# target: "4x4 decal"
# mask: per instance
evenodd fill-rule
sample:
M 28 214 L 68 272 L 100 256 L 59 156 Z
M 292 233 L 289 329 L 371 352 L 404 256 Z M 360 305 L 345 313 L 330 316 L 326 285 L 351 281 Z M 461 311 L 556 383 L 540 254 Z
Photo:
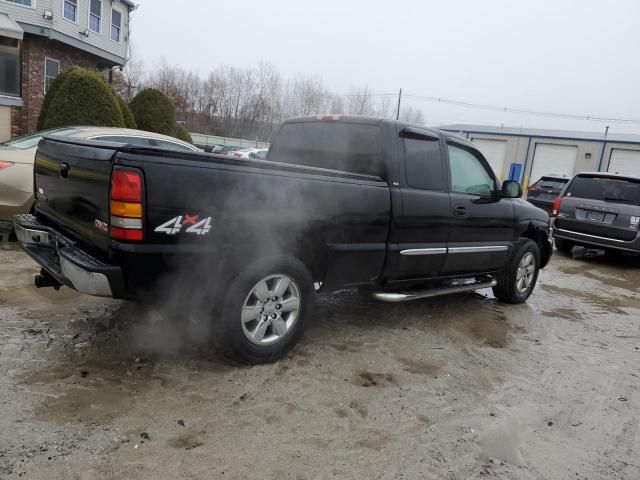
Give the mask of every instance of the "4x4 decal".
M 204 235 L 209 233 L 212 227 L 211 225 L 212 217 L 206 217 L 201 220 L 199 215 L 195 215 L 185 214 L 185 215 L 177 216 L 155 228 L 154 231 L 158 233 L 163 233 L 169 235 L 175 235 L 182 232 L 184 227 L 188 227 L 184 231 L 186 233 L 192 233 L 200 235 Z

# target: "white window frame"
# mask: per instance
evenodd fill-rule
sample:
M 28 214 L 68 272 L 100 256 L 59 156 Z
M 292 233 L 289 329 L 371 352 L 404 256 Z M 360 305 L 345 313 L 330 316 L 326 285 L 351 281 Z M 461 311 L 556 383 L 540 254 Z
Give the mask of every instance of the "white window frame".
M 87 26 L 88 30 L 95 33 L 100 34 L 102 33 L 102 22 L 103 4 L 103 0 L 98 0 L 100 3 L 100 12 L 98 30 L 96 31 L 91 28 L 91 20 L 93 13 L 92 15 L 91 8 L 91 0 L 89 0 L 88 5 L 88 18 L 87 22 L 88 22 Z
M 36 0 L 32 0 L 32 5 L 26 5 L 14 2 L 15 1 L 8 0 L 4 0 L 5 2 L 10 4 L 13 5 L 24 8 L 35 9 L 36 7 Z
M 44 64 L 44 72 L 43 70 L 44 81 L 43 90 L 46 95 L 47 91 L 47 70 L 46 65 L 47 67 L 47 61 L 51 61 L 57 63 L 58 66 L 56 79 L 60 74 L 60 71 L 61 63 L 59 60 L 49 57 L 45 57 Z
M 110 19 L 109 32 L 109 36 L 110 40 L 116 43 L 122 43 L 123 31 L 124 15 L 122 11 L 112 6 L 111 9 Z M 112 34 L 112 29 L 114 25 L 113 22 L 113 12 L 116 11 L 121 14 L 120 15 L 119 38 L 118 40 L 114 40 Z
M 79 7 L 80 1 L 76 0 L 75 21 L 68 19 L 65 15 L 65 11 L 64 7 L 66 2 L 72 3 L 73 0 L 62 0 L 62 17 L 64 20 L 77 25 L 79 24 Z

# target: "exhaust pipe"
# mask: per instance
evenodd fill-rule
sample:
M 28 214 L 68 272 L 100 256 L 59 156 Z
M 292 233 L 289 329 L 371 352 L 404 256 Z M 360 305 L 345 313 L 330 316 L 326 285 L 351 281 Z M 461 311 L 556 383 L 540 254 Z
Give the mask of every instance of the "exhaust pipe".
M 43 288 L 52 287 L 58 291 L 62 285 L 59 281 L 46 271 L 42 269 L 40 274 L 36 275 L 35 280 L 35 284 L 36 288 Z

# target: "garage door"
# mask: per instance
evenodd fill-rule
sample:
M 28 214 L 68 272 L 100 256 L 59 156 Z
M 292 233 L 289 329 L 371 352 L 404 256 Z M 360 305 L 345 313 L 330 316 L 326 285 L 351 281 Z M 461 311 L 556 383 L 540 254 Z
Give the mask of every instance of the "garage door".
M 544 175 L 557 175 L 564 176 L 569 178 L 573 176 L 577 155 L 577 146 L 538 143 L 535 148 L 532 171 L 529 180 L 529 184 L 533 184 Z
M 506 154 L 507 141 L 503 140 L 494 140 L 473 138 L 472 142 L 481 152 L 492 168 L 497 177 L 501 180 L 504 178 L 504 169 Z
M 0 106 L 0 142 L 3 142 L 9 139 L 11 130 L 10 126 L 11 118 L 11 107 L 4 106 Z
M 630 175 L 628 174 L 640 175 L 640 151 L 636 150 L 618 149 L 612 149 L 608 170 L 610 172 L 625 174 Z

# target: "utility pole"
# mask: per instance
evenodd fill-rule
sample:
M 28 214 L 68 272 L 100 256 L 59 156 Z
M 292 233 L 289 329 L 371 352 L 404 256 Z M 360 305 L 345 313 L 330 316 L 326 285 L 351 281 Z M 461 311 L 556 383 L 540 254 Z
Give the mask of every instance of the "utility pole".
M 604 138 L 607 138 L 608 132 L 610 127 L 608 126 L 606 126 L 605 129 Z
M 398 102 L 397 111 L 396 120 L 399 120 L 401 104 L 402 92 L 402 88 L 400 88 L 398 98 Z

